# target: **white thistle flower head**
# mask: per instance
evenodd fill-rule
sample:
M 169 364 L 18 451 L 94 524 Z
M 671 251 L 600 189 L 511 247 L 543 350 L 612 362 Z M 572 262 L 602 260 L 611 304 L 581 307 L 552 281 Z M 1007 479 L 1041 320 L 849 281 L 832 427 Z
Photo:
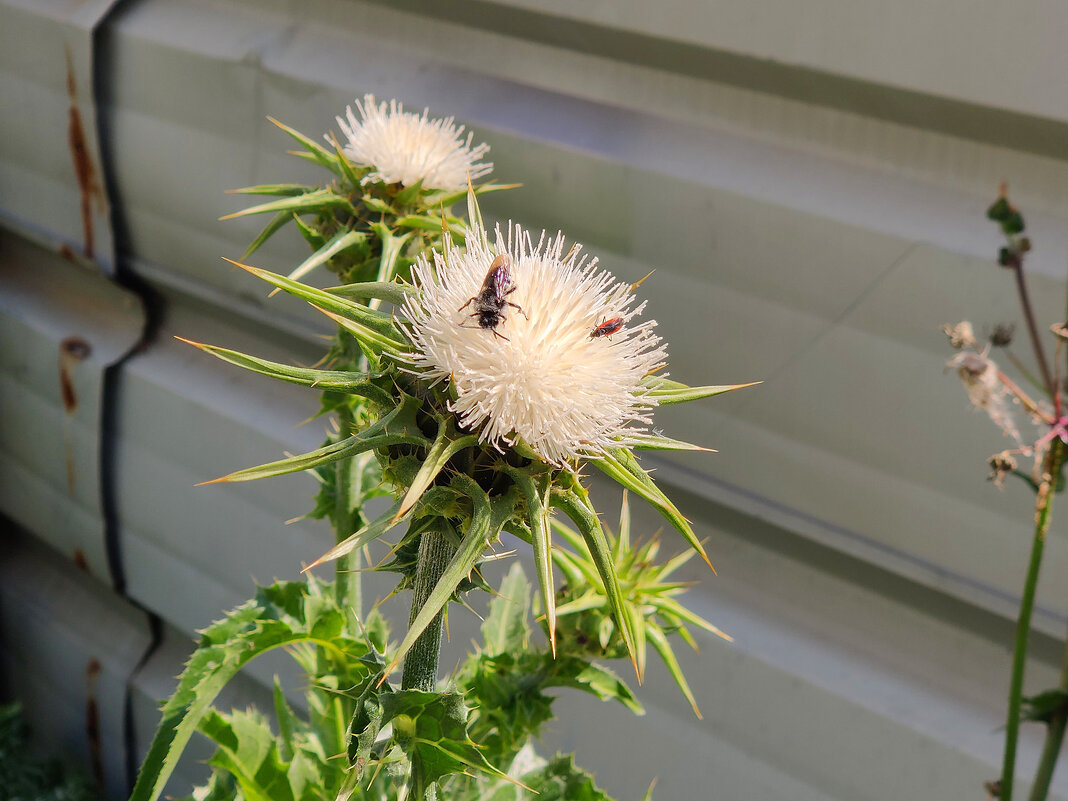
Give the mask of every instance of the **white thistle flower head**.
M 564 238 L 542 233 L 536 242 L 520 225 L 509 225 L 506 237 L 498 227 L 492 247 L 482 229 L 476 227 L 468 233 L 466 251 L 450 245 L 445 253 L 434 252 L 432 262 L 422 255 L 412 271 L 418 291 L 404 304 L 414 350 L 410 356 L 415 368 L 431 381 L 450 380 L 457 399 L 449 405 L 466 429 L 479 431 L 480 439 L 499 449 L 521 439 L 546 462 L 559 466 L 576 457 L 597 457 L 610 447 L 633 445 L 637 434 L 646 430 L 654 402 L 640 380 L 665 365 L 666 349 L 654 332 L 655 320 L 631 323 L 646 305 L 635 302 L 632 284 L 617 282 L 610 273 L 597 268 L 597 258 L 587 259 L 577 243 L 564 254 Z M 489 284 L 491 265 L 507 267 L 499 314 L 478 315 L 473 301 Z
M 373 95 L 367 94 L 362 101 L 355 101 L 358 118 L 351 106 L 346 108 L 346 119 L 339 116 L 336 120 L 347 140 L 342 150 L 355 164 L 374 168 L 364 181 L 380 181 L 411 186 L 421 181 L 425 188 L 452 191 L 464 188 L 469 180 L 474 181 L 492 172 L 493 164 L 479 161 L 490 149 L 485 143 L 472 147 L 473 132 L 463 138 L 464 126 L 457 126 L 453 118 L 431 119 L 427 108 L 421 115 L 403 111 L 403 105 L 394 100 L 377 104 Z

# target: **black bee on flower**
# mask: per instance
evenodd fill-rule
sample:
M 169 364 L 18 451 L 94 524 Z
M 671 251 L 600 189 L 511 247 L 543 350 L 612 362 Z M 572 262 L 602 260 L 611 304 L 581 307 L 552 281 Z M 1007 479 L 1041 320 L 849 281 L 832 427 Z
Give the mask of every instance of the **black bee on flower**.
M 499 324 L 507 319 L 503 313 L 505 306 L 510 306 L 515 308 L 526 317 L 526 312 L 517 304 L 506 299 L 508 296 L 517 290 L 511 276 L 511 260 L 508 254 L 500 254 L 491 263 L 480 292 L 471 298 L 457 310 L 461 311 L 473 303 L 475 311 L 468 316 L 478 318 L 479 327 L 489 330 L 497 337 L 508 340 L 495 329 Z

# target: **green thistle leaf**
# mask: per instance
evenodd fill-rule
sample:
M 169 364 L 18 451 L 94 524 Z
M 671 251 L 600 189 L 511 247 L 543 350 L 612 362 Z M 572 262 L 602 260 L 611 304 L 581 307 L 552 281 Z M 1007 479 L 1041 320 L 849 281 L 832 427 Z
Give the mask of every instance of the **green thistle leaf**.
M 336 155 L 331 153 L 324 147 L 303 134 L 273 118 L 268 115 L 267 119 L 284 131 L 306 148 L 308 152 L 294 154 L 320 164 L 340 177 L 344 177 L 344 171 L 341 166 L 340 160 Z
M 226 194 L 241 194 L 275 196 L 294 196 L 302 194 L 309 191 L 309 187 L 301 184 L 296 184 L 288 183 L 286 184 L 266 184 L 228 190 L 226 190 Z
M 250 244 L 242 255 L 242 259 L 246 259 L 259 249 L 270 237 L 284 226 L 288 222 L 292 215 L 289 211 L 280 211 L 275 216 L 261 231 L 257 236 Z
M 325 291 L 340 297 L 365 299 L 370 298 L 385 301 L 397 306 L 402 305 L 407 297 L 414 295 L 416 291 L 414 287 L 392 281 L 386 282 L 366 282 L 349 284 L 327 288 Z
M 436 439 L 423 460 L 419 470 L 411 482 L 396 515 L 398 519 L 408 513 L 434 481 L 451 458 L 465 448 L 477 446 L 478 442 L 478 435 L 459 436 L 450 420 L 444 419 L 439 422 L 439 429 Z
M 514 562 L 500 587 L 498 596 L 491 601 L 488 614 L 481 626 L 482 639 L 482 650 L 489 655 L 516 653 L 527 646 L 530 631 L 527 620 L 530 609 L 530 585 L 520 564 Z
M 581 491 L 576 479 L 570 491 L 556 490 L 552 496 L 552 505 L 562 511 L 576 524 L 600 576 L 611 610 L 640 683 L 642 676 L 638 664 L 631 618 L 625 608 L 625 602 L 611 556 L 611 552 L 597 516 L 586 503 L 586 499 L 575 490 Z
M 639 716 L 645 714 L 645 710 L 626 683 L 614 672 L 608 668 L 577 657 L 564 657 L 556 660 L 552 676 L 547 682 L 545 686 L 567 686 L 592 694 L 602 701 L 613 700 L 617 701 Z
M 608 450 L 604 457 L 592 461 L 592 464 L 625 488 L 641 496 L 655 507 L 683 536 L 691 546 L 705 561 L 711 569 L 715 572 L 702 544 L 697 538 L 690 525 L 673 504 L 655 484 L 650 476 L 641 468 L 633 454 L 627 449 L 617 448 Z
M 414 798 L 425 799 L 430 786 L 442 777 L 471 770 L 503 778 L 505 774 L 492 766 L 469 736 L 467 729 L 468 710 L 460 693 L 433 693 L 416 690 L 403 690 L 382 697 L 383 723 L 393 723 L 394 739 L 410 757 L 412 764 L 412 790 Z
M 177 689 L 163 707 L 161 720 L 140 771 L 130 801 L 157 801 L 191 736 L 209 712 L 212 703 L 224 686 L 245 666 L 254 659 L 277 648 L 305 643 L 317 646 L 340 661 L 355 664 L 368 648 L 362 642 L 343 636 L 336 625 L 323 626 L 323 612 L 341 613 L 318 597 L 318 585 L 299 582 L 286 582 L 263 588 L 256 600 L 243 604 L 203 631 L 200 642 L 181 675 Z
M 295 367 L 257 358 L 235 351 L 186 339 L 182 337 L 174 337 L 180 341 L 193 346 L 222 360 L 257 373 L 280 380 L 326 391 L 334 391 L 364 397 L 382 406 L 392 405 L 394 399 L 390 393 L 372 382 L 378 375 L 358 372 L 322 370 Z
M 347 438 L 307 453 L 259 466 L 238 471 L 197 485 L 201 486 L 216 483 L 247 481 L 276 476 L 310 469 L 370 450 L 402 444 L 429 447 L 430 443 L 420 432 L 415 417 L 420 402 L 410 396 L 404 396 L 401 404 L 363 431 Z
M 344 539 L 305 568 L 302 572 L 306 572 L 326 562 L 341 558 L 375 540 L 385 534 L 406 517 L 402 514 L 399 519 L 397 513 L 400 506 L 399 501 L 387 512 Z
M 348 301 L 335 294 L 320 290 L 271 272 L 230 260 L 224 259 L 232 264 L 291 294 L 304 300 L 350 331 L 359 340 L 381 350 L 399 351 L 405 345 L 404 339 L 390 316 L 361 304 Z
M 591 775 L 574 765 L 573 755 L 559 755 L 545 766 L 522 776 L 522 781 L 536 793 L 538 801 L 612 801 L 611 797 L 596 787 Z
M 686 402 L 706 398 L 757 385 L 763 382 L 752 382 L 743 384 L 696 387 L 690 387 L 684 384 L 655 376 L 650 376 L 642 381 L 643 385 L 649 388 L 648 397 L 655 399 L 659 405 L 668 405 Z
M 657 625 L 648 625 L 646 631 L 648 638 L 664 663 L 673 679 L 689 703 L 698 719 L 703 719 L 691 689 L 684 675 L 672 648 L 663 631 Z
M 365 243 L 367 239 L 367 234 L 359 231 L 341 231 L 326 243 L 288 274 L 288 278 L 293 281 L 297 281 L 310 272 L 316 267 L 326 263 L 340 253 L 359 244 Z
M 382 249 L 377 276 L 377 282 L 389 282 L 397 275 L 397 264 L 405 246 L 412 236 L 411 232 L 396 236 L 389 227 L 383 223 L 372 223 L 371 227 L 380 240 Z
M 686 442 L 652 434 L 639 433 L 632 436 L 632 448 L 640 450 L 669 450 L 715 452 L 715 450 Z
M 550 473 L 544 473 L 539 476 L 540 481 L 535 481 L 528 472 L 517 468 L 506 467 L 505 470 L 519 488 L 525 502 L 526 517 L 531 536 L 531 542 L 542 603 L 545 612 L 551 651 L 555 657 L 556 651 L 556 602 L 554 585 L 550 520 L 551 516 L 549 504 Z
M 342 211 L 354 217 L 358 216 L 358 212 L 347 197 L 339 194 L 328 188 L 317 188 L 299 195 L 285 197 L 246 208 L 219 218 L 221 220 L 229 220 L 258 214 L 284 212 L 288 214 L 315 214 L 326 211 Z

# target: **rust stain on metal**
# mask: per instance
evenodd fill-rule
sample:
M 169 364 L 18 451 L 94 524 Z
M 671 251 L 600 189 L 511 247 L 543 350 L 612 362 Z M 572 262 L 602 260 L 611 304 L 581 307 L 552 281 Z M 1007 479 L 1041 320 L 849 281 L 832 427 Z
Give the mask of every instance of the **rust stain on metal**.
M 77 410 L 78 402 L 73 376 L 75 366 L 91 354 L 91 345 L 79 336 L 70 336 L 61 341 L 58 360 L 60 389 L 63 406 L 68 418 Z M 68 491 L 73 494 L 75 483 L 75 473 L 73 447 L 70 431 L 65 431 L 66 468 Z
M 73 561 L 76 567 L 85 572 L 90 572 L 89 565 L 85 554 L 83 550 L 79 548 L 76 548 L 73 554 Z
M 58 253 L 63 258 L 69 261 L 75 261 L 75 254 L 73 250 L 65 243 L 60 245 Z
M 66 48 L 68 93 L 70 100 L 68 131 L 68 143 L 79 188 L 82 221 L 83 225 L 83 252 L 87 258 L 92 259 L 94 251 L 94 231 L 92 205 L 95 197 L 99 207 L 103 209 L 104 199 L 102 188 L 97 176 L 97 171 L 90 154 L 82 118 L 77 101 L 77 86 L 74 73 L 72 56 L 69 46 Z
M 59 365 L 60 386 L 64 409 L 68 415 L 76 411 L 78 403 L 73 380 L 73 369 L 75 365 L 89 356 L 91 352 L 91 347 L 85 340 L 77 336 L 66 337 L 60 344 Z
M 100 730 L 99 707 L 96 698 L 96 682 L 101 670 L 101 665 L 97 659 L 91 658 L 87 665 L 86 733 L 92 768 L 92 772 L 98 788 L 102 789 L 104 785 L 104 775 L 101 734 Z

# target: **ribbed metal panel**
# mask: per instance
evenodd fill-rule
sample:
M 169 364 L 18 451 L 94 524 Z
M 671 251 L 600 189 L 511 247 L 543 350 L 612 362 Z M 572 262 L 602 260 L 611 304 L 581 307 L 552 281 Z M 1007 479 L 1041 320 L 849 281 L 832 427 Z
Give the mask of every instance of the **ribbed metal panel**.
M 8 233 L 0 238 L 0 378 L 0 448 L 0 510 L 84 566 L 107 584 L 111 583 L 100 470 L 103 453 L 104 373 L 138 343 L 145 320 L 140 300 L 85 265 L 73 262 Z
M 6 0 L 0 4 L 0 93 L 5 105 L 4 137 L 0 143 L 0 217 L 6 225 L 79 253 L 109 273 L 114 272 L 114 244 L 97 127 L 96 98 L 93 84 L 94 62 L 93 32 L 115 1 L 69 2 L 65 0 Z
M 551 743 L 576 750 L 610 791 L 633 798 L 659 773 L 658 799 L 973 799 L 997 772 L 1010 625 L 1023 572 L 1031 498 L 1020 486 L 999 492 L 983 483 L 985 457 L 1004 446 L 943 367 L 948 354 L 938 325 L 967 316 L 988 323 L 1016 317 L 1010 277 L 991 263 L 998 241 L 982 213 L 1001 179 L 1008 179 L 1034 234 L 1034 292 L 1043 321 L 1061 316 L 1068 241 L 1062 88 L 1033 76 L 1056 74 L 1064 53 L 1048 42 L 1064 12 L 1014 12 L 1012 24 L 953 3 L 941 8 L 891 9 L 863 0 L 845 14 L 779 4 L 616 4 L 315 0 L 306 3 L 142 0 L 120 5 L 98 29 L 93 50 L 104 159 L 127 270 L 148 288 L 159 321 L 152 338 L 115 373 L 113 549 L 120 557 L 129 595 L 172 627 L 165 646 L 136 680 L 138 744 L 153 723 L 148 696 L 165 691 L 193 632 L 250 594 L 253 579 L 291 578 L 328 544 L 324 526 L 282 522 L 309 509 L 314 488 L 304 476 L 230 487 L 192 487 L 222 473 L 321 444 L 321 421 L 294 427 L 315 412 L 315 393 L 256 379 L 171 339 L 175 334 L 307 365 L 321 353 L 317 316 L 220 261 L 241 255 L 257 221 L 217 222 L 243 204 L 224 190 L 267 181 L 318 181 L 320 173 L 284 153 L 290 140 L 264 119 L 267 113 L 313 136 L 329 131 L 348 103 L 367 92 L 460 119 L 491 145 L 496 177 L 524 188 L 486 198 L 488 217 L 566 232 L 624 280 L 657 271 L 641 288 L 670 346 L 672 376 L 688 383 L 766 382 L 744 393 L 658 412 L 664 432 L 719 449 L 719 454 L 646 461 L 708 542 L 720 578 L 694 568 L 693 605 L 736 637 L 734 646 L 710 641 L 684 663 L 706 717 L 699 723 L 654 668 L 642 693 L 651 715 L 635 724 L 607 706 L 569 697 Z M 3 510 L 68 553 L 90 497 L 64 497 L 55 336 L 36 333 L 32 321 L 82 313 L 83 277 L 64 277 L 38 312 L 0 298 L 8 392 L 1 403 L 20 425 L 0 428 L 8 473 L 24 463 L 48 478 L 49 495 L 4 480 Z M 48 241 L 79 243 L 80 209 L 61 158 L 64 131 L 8 116 L 0 159 L 4 218 Z M 41 71 L 18 31 L 43 30 L 58 43 L 69 12 L 41 14 L 6 4 L 0 79 L 41 123 L 69 112 L 61 60 Z M 1068 605 L 1068 585 L 1046 581 L 1035 628 L 1060 638 Z M 306 251 L 291 231 L 251 260 L 267 268 L 286 268 Z M 1032 688 L 1053 684 L 1058 649 L 1038 635 Z M 1058 522 L 1047 547 L 1047 576 L 1068 569 L 1067 528 Z M 986 69 L 1009 36 L 1028 57 Z M 477 623 L 458 614 L 453 633 L 456 659 Z M 250 678 L 253 695 L 281 664 L 271 662 Z M 1024 739 L 1021 770 L 1031 770 L 1037 742 Z M 661 522 L 642 508 L 636 528 L 652 532 Z M 99 413 L 74 438 L 97 438 Z M 34 446 L 43 431 L 55 445 L 46 458 Z M 970 18 L 969 36 L 939 36 Z M 608 520 L 618 497 L 599 487 Z M 1056 790 L 1068 798 L 1063 768 Z

